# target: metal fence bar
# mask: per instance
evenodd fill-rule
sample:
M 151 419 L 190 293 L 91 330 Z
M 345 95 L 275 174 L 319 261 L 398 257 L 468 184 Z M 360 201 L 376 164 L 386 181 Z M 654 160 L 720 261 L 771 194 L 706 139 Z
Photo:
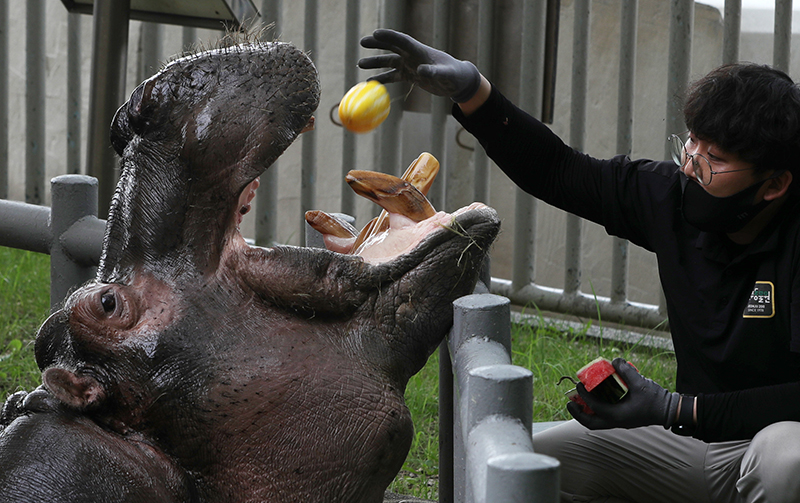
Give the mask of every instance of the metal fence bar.
M 636 46 L 638 11 L 638 0 L 625 0 L 621 3 L 620 26 L 620 41 L 617 133 L 616 151 L 621 154 L 629 155 L 632 151 L 633 125 L 633 113 L 635 70 Z M 625 301 L 627 297 L 628 275 L 628 241 L 617 237 L 612 237 L 611 301 L 616 303 Z
M 45 32 L 45 0 L 31 0 L 26 3 L 26 88 L 25 99 L 26 103 L 25 128 L 26 133 L 25 152 L 25 201 L 32 204 L 40 204 L 44 202 L 45 193 L 44 186 L 45 160 L 45 133 L 44 129 L 45 117 L 45 58 L 44 54 Z
M 67 68 L 67 135 L 66 142 L 67 148 L 66 157 L 67 163 L 66 170 L 67 174 L 81 174 L 81 145 L 80 141 L 81 135 L 81 46 L 80 42 L 81 28 L 81 15 L 76 13 L 68 13 Z
M 494 20 L 493 6 L 494 2 L 490 0 L 480 0 L 478 4 L 478 33 L 477 54 L 475 64 L 482 69 L 487 78 L 491 80 L 491 70 L 493 65 L 494 41 L 494 32 L 493 28 Z M 473 201 L 478 201 L 489 204 L 489 158 L 483 148 L 475 148 L 473 152 Z
M 570 126 L 570 144 L 575 150 L 585 151 L 586 109 L 586 103 L 588 88 L 587 76 L 588 72 L 589 28 L 590 5 L 588 0 L 575 0 L 574 5 L 573 56 Z M 579 291 L 581 282 L 581 270 L 582 234 L 583 223 L 581 218 L 572 214 L 567 214 L 566 218 L 565 273 L 564 295 L 574 295 Z
M 736 63 L 739 59 L 740 36 L 741 26 L 741 0 L 725 0 L 724 8 L 723 31 L 723 64 Z
M 344 62 L 343 77 L 343 95 L 359 81 L 359 73 L 356 65 L 359 52 L 360 26 L 360 0 L 347 0 L 345 18 Z M 342 174 L 340 211 L 345 214 L 356 215 L 355 193 L 345 181 L 346 173 L 357 166 L 357 147 L 356 134 L 343 128 L 342 141 Z
M 522 7 L 521 47 L 520 62 L 520 107 L 534 117 L 541 117 L 542 109 L 544 49 L 544 41 L 546 10 L 546 0 L 525 0 Z M 512 262 L 512 282 L 514 290 L 520 290 L 534 281 L 535 275 L 535 261 L 536 199 L 519 188 L 515 188 L 515 207 L 514 246 Z
M 400 161 L 400 149 L 401 127 L 403 112 L 403 106 L 392 106 L 389 114 L 377 132 L 375 148 L 375 169 L 384 172 L 400 176 L 404 168 Z M 380 27 L 404 31 L 405 22 L 404 15 L 406 8 L 406 0 L 381 0 Z M 402 83 L 386 84 L 391 97 L 402 97 L 407 91 L 407 86 Z
M 613 302 L 607 297 L 591 295 L 580 292 L 572 296 L 565 296 L 562 290 L 533 284 L 517 290 L 510 280 L 492 277 L 490 292 L 507 297 L 516 305 L 535 305 L 539 310 L 574 314 L 581 317 L 596 318 L 599 313 L 603 320 L 613 322 L 648 328 L 664 327 L 665 315 L 661 308 L 657 306 L 628 301 L 622 302 Z
M 449 341 L 459 392 L 458 397 L 455 431 L 460 434 L 456 442 L 456 461 L 463 465 L 463 477 L 456 489 L 456 501 L 475 503 L 498 501 L 518 501 L 522 498 L 544 502 L 557 502 L 559 494 L 559 464 L 555 459 L 534 454 L 531 437 L 532 417 L 532 373 L 528 370 L 511 364 L 510 304 L 507 298 L 489 294 L 473 294 L 454 301 L 454 321 Z
M 141 35 L 139 41 L 139 56 L 137 76 L 137 82 L 141 82 L 153 75 L 159 69 L 160 63 L 160 52 L 162 44 L 163 32 L 163 24 L 148 22 L 144 22 L 140 25 Z
M 446 127 L 452 104 L 450 98 L 431 95 L 431 152 L 435 155 L 443 155 L 446 151 Z M 433 0 L 433 23 L 432 46 L 449 53 L 449 27 L 451 20 L 451 2 L 447 0 Z M 438 183 L 431 187 L 428 197 L 434 208 L 445 208 L 445 183 Z M 448 169 L 446 165 L 441 165 L 440 170 L 440 179 L 445 179 L 442 173 Z
M 278 168 L 280 160 L 276 160 L 260 177 L 261 182 L 256 194 L 254 209 L 255 221 L 255 243 L 260 246 L 272 246 L 277 240 L 278 181 Z M 274 37 L 279 38 L 282 28 L 281 10 L 282 4 L 281 0 L 262 0 L 261 18 L 264 23 L 273 25 Z
M 8 199 L 9 189 L 8 136 L 9 129 L 8 124 L 9 115 L 8 110 L 8 68 L 9 64 L 8 51 L 8 5 L 7 0 L 0 0 L 0 199 Z
M 182 27 L 182 51 L 187 52 L 192 50 L 197 41 L 197 29 L 193 27 Z
M 0 246 L 15 248 L 40 253 L 49 253 L 51 234 L 49 226 L 50 208 L 16 201 L 0 200 Z
M 683 97 L 689 82 L 691 63 L 691 45 L 694 21 L 694 0 L 671 0 L 670 13 L 670 29 L 666 107 L 666 112 L 664 138 L 664 159 L 670 159 L 670 154 L 665 139 L 671 134 L 683 132 L 685 127 L 681 110 Z M 666 313 L 666 300 L 662 290 L 659 296 L 659 309 L 660 313 Z
M 302 143 L 301 170 L 301 208 L 299 232 L 303 235 L 305 227 L 305 212 L 316 208 L 315 188 L 316 188 L 317 135 L 305 135 L 300 138 Z M 318 22 L 319 6 L 317 0 L 306 0 L 304 16 L 304 50 L 315 56 L 319 53 L 318 40 Z
M 103 215 L 107 215 L 116 182 L 115 168 L 118 162 L 115 153 L 108 143 L 109 128 L 116 110 L 124 101 L 125 81 L 127 57 L 130 0 L 95 0 L 93 10 L 93 39 L 91 89 L 89 108 L 88 142 L 86 166 L 87 174 L 98 179 L 99 187 L 99 212 Z
M 789 72 L 792 28 L 792 0 L 775 0 L 775 6 L 774 29 L 773 52 L 773 66 L 787 73 Z
M 454 488 L 454 379 L 452 365 L 447 340 L 443 340 L 438 348 L 439 364 L 438 374 L 439 382 L 438 423 L 439 437 L 439 484 L 438 503 L 455 503 Z M 431 142 L 431 152 L 440 155 L 446 153 L 446 126 L 452 102 L 449 98 L 431 95 L 431 116 L 430 120 Z M 449 28 L 451 20 L 451 2 L 447 0 L 433 0 L 433 23 L 432 46 L 449 53 Z M 433 184 L 428 196 L 434 208 L 445 208 L 445 183 Z M 448 169 L 445 161 L 440 167 L 440 179 L 445 180 L 444 172 Z

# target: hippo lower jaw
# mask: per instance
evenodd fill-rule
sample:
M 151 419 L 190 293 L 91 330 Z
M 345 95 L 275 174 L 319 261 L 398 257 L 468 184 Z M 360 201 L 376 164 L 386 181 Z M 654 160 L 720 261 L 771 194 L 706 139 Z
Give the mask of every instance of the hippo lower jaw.
M 459 233 L 458 217 L 473 210 L 488 209 L 486 205 L 476 202 L 451 214 L 441 211 L 422 221 L 416 222 L 403 215 L 394 213 L 389 216 L 389 229 L 371 236 L 357 251 L 355 255 L 362 257 L 365 262 L 375 265 L 390 261 L 400 255 L 407 254 L 421 243 L 429 234 L 442 229 L 446 229 L 451 232 Z

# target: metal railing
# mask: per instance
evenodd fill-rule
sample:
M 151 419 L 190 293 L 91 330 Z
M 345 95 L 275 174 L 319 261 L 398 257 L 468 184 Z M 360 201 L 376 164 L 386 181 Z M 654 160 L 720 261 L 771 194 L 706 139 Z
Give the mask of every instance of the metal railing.
M 527 500 L 548 503 L 560 501 L 558 460 L 534 452 L 532 442 L 533 377 L 530 370 L 511 364 L 510 303 L 507 298 L 487 293 L 477 293 L 455 300 L 453 328 L 447 340 L 455 377 L 453 399 L 448 396 L 447 383 L 440 381 L 440 408 L 452 408 L 451 412 L 440 415 L 440 438 L 453 440 L 453 456 L 440 456 L 439 502 L 484 503 Z M 441 421 L 441 415 L 455 419 L 451 422 Z

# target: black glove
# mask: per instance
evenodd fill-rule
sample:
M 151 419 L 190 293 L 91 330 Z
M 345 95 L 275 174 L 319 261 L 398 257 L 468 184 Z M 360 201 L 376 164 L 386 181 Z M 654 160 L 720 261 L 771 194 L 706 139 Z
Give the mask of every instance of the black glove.
M 676 419 L 680 397 L 679 393 L 671 393 L 653 381 L 644 377 L 631 365 L 621 358 L 617 358 L 611 363 L 628 387 L 628 392 L 617 404 L 611 404 L 599 399 L 586 390 L 581 382 L 576 387 L 578 392 L 585 402 L 596 414 L 591 415 L 584 412 L 579 404 L 572 402 L 568 403 L 567 408 L 574 418 L 589 429 L 632 428 L 651 425 L 662 425 L 667 429 L 671 427 Z
M 435 95 L 449 97 L 457 103 L 463 103 L 473 97 L 480 87 L 481 79 L 480 72 L 472 63 L 455 59 L 448 54 L 425 45 L 406 34 L 387 29 L 378 29 L 370 36 L 364 37 L 361 41 L 361 45 L 366 48 L 389 50 L 396 53 L 364 58 L 357 63 L 361 69 L 394 68 L 369 79 L 384 83 L 408 81 Z

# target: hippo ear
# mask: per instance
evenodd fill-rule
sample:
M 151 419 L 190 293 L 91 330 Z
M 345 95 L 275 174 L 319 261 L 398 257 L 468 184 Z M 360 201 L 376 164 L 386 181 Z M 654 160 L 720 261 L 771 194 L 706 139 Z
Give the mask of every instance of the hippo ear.
M 105 398 L 105 392 L 98 382 L 94 378 L 86 376 L 79 376 L 69 371 L 59 368 L 48 368 L 43 375 L 43 381 L 48 390 L 59 400 L 66 405 L 70 407 L 83 410 L 100 404 Z

